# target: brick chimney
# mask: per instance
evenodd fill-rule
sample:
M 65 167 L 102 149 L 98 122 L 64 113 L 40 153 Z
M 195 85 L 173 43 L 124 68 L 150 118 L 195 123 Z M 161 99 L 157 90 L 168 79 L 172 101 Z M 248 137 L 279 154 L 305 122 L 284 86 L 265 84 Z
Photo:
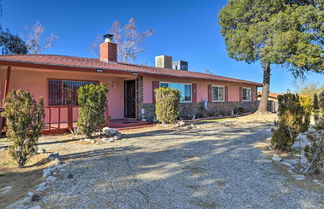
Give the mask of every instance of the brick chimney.
M 110 62 L 117 62 L 117 44 L 112 42 L 113 36 L 114 35 L 108 34 L 107 34 L 103 36 L 104 38 L 104 43 L 100 44 L 100 59 L 101 61 Z

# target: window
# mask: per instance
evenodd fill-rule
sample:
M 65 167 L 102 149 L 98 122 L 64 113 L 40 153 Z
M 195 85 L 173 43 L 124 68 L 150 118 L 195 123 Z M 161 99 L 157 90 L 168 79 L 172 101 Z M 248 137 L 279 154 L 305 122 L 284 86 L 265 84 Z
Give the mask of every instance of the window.
M 49 80 L 49 105 L 55 106 L 66 105 L 78 105 L 77 101 L 78 97 L 77 92 L 79 88 L 80 87 L 87 84 L 98 84 L 98 82 L 92 81 L 81 81 L 61 80 Z
M 223 86 L 212 86 L 212 101 L 215 102 L 225 101 L 225 87 Z
M 242 88 L 242 91 L 243 101 L 251 101 L 251 88 Z
M 180 102 L 191 102 L 192 100 L 192 86 L 191 84 L 173 83 L 160 82 L 160 87 L 167 87 L 172 89 L 176 89 L 180 91 Z

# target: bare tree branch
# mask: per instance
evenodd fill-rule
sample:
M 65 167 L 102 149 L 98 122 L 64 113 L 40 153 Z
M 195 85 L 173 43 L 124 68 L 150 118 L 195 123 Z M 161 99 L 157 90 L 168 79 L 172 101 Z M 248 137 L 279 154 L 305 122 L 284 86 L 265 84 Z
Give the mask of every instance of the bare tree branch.
M 127 24 L 123 27 L 121 27 L 121 23 L 119 21 L 115 21 L 108 32 L 114 36 L 115 43 L 117 43 L 118 60 L 119 62 L 132 63 L 136 60 L 138 54 L 144 51 L 144 43 L 145 39 L 153 34 L 153 30 L 149 29 L 144 32 L 138 32 L 135 19 L 131 18 Z M 99 36 L 89 47 L 90 53 L 99 58 L 99 47 L 102 40 L 102 36 Z
M 54 42 L 58 39 L 58 38 L 59 37 L 52 33 L 44 42 L 44 46 L 42 46 L 42 41 L 43 41 L 42 37 L 44 32 L 45 32 L 45 28 L 38 20 L 33 27 L 28 35 L 28 39 L 26 40 L 30 53 L 34 54 L 38 54 L 45 49 L 47 49 L 53 46 Z M 29 31 L 29 27 L 27 26 L 25 26 L 25 30 Z

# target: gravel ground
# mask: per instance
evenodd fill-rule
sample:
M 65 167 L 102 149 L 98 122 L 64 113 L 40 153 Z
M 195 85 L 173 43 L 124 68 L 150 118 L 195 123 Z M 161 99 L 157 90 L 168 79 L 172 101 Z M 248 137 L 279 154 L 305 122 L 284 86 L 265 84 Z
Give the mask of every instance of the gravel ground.
M 152 131 L 142 135 L 135 134 L 126 139 L 105 145 L 89 145 L 94 149 L 74 154 L 63 154 L 62 159 L 70 161 L 57 176 L 57 180 L 50 184 L 50 189 L 38 204 L 44 208 L 166 208 L 294 208 L 324 208 L 324 193 L 318 193 L 300 188 L 287 181 L 285 177 L 274 168 L 272 162 L 268 160 L 254 144 L 270 136 L 269 126 L 264 123 L 252 123 L 241 125 L 223 125 L 210 128 L 196 128 L 189 130 L 168 130 Z M 73 178 L 67 178 L 68 174 L 73 174 Z M 81 146 L 87 147 L 88 145 L 82 143 Z

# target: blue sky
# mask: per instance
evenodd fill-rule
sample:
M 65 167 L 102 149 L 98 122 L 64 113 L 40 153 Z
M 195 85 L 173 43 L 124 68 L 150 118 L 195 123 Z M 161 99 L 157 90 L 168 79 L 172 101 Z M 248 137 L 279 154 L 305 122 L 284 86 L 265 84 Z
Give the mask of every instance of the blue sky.
M 226 4 L 226 0 L 202 0 L 198 1 L 192 0 L 166 0 L 162 1 L 148 0 L 91 0 L 80 0 L 76 1 L 58 0 L 53 1 L 35 0 L 2 0 L 4 14 L 0 19 L 0 24 L 15 33 L 27 37 L 27 33 L 23 26 L 32 26 L 37 20 L 45 27 L 46 31 L 44 36 L 48 36 L 53 31 L 59 38 L 53 47 L 42 52 L 46 54 L 55 54 L 85 57 L 93 57 L 87 49 L 98 35 L 107 32 L 113 22 L 117 20 L 124 24 L 132 17 L 136 19 L 139 30 L 143 31 L 149 28 L 153 29 L 155 34 L 145 42 L 145 51 L 138 58 L 136 63 L 154 65 L 154 56 L 162 54 L 171 55 L 175 61 L 179 59 L 189 61 L 189 70 L 202 72 L 206 69 L 210 70 L 213 74 L 255 81 L 262 82 L 262 68 L 260 63 L 248 64 L 228 58 L 223 38 L 220 33 L 217 15 L 218 11 Z M 284 92 L 288 89 L 294 90 L 294 79 L 283 67 L 272 66 L 271 91 L 276 92 Z M 307 82 L 317 82 L 323 85 L 324 75 L 310 73 Z

